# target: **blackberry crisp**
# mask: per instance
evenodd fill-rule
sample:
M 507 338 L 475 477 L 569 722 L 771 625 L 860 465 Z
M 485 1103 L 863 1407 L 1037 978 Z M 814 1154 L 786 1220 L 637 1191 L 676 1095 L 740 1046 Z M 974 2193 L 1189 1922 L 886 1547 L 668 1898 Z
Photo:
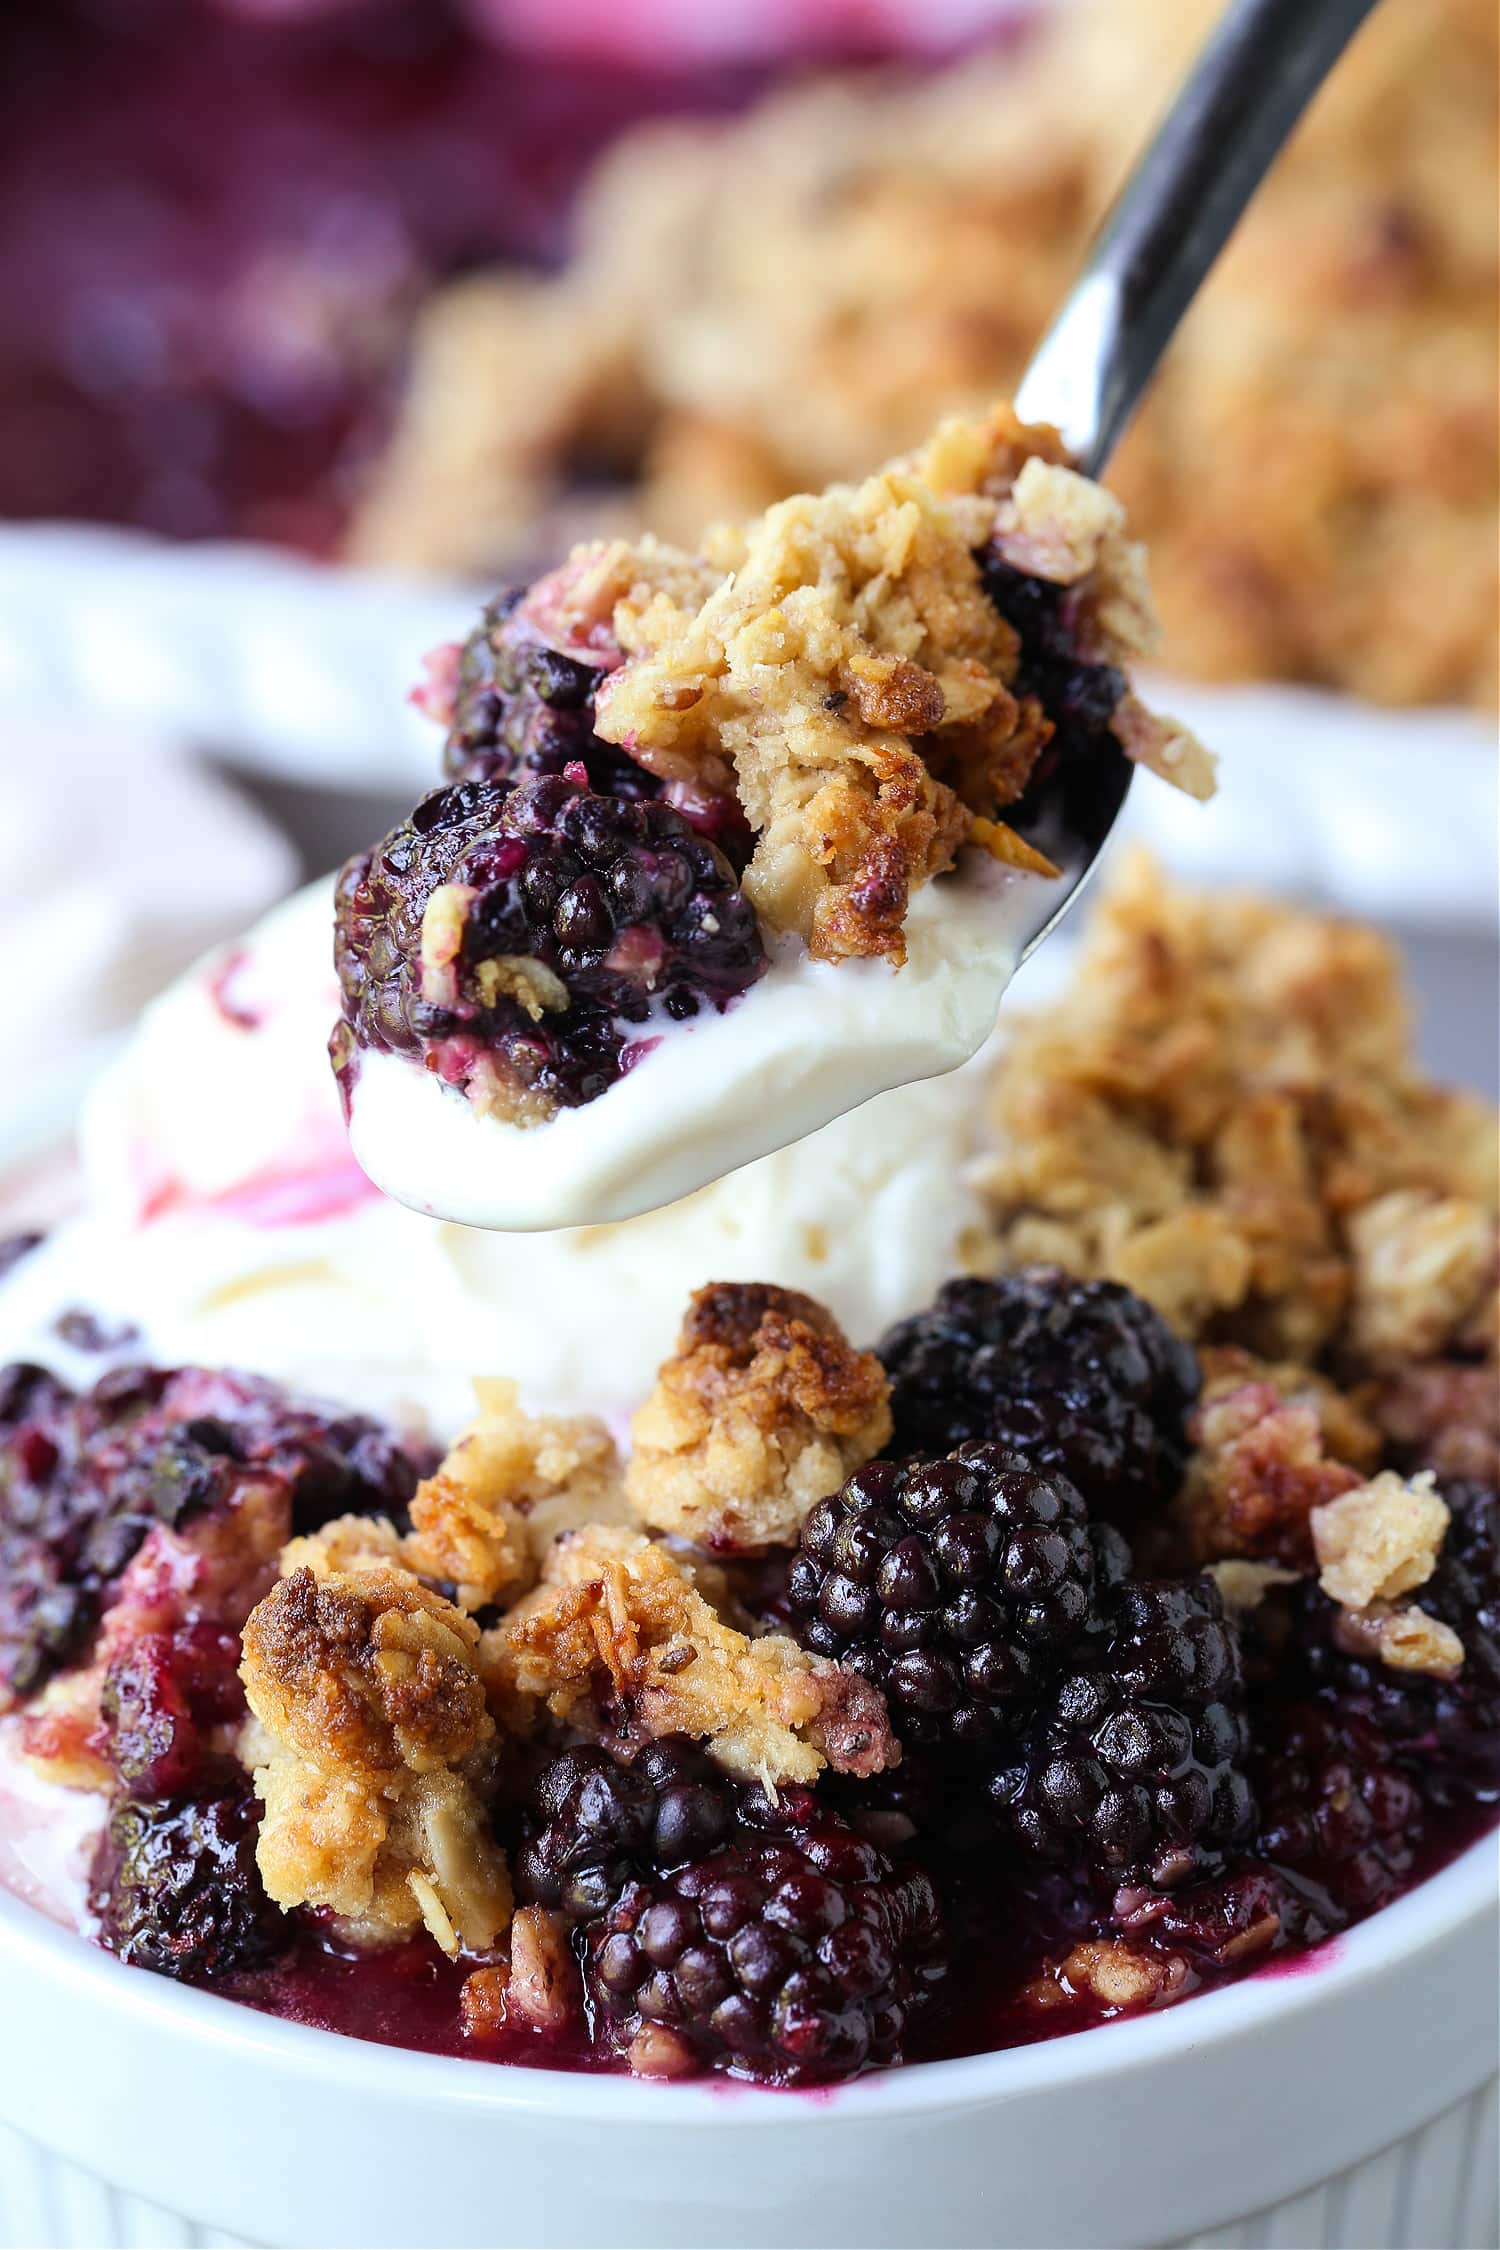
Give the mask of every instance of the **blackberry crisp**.
M 273 1957 L 286 1941 L 284 1919 L 265 1894 L 254 1858 L 260 1809 L 243 1778 L 240 1785 L 212 1795 L 185 1798 L 123 1797 L 115 1803 L 94 1864 L 92 1905 L 99 1917 L 101 1941 L 125 1961 L 186 1981 L 202 1981 L 260 1965 Z
M 344 1008 L 330 1051 L 347 1098 L 361 1047 L 417 1058 L 479 1104 L 524 1122 L 594 1100 L 627 1071 L 657 1024 L 725 1008 L 753 984 L 767 966 L 757 923 L 727 860 L 663 802 L 610 797 L 585 787 L 582 767 L 526 783 L 466 780 L 429 795 L 380 846 L 346 865 L 336 893 L 336 957 Z
M 1247 1773 L 1249 1743 L 1238 1638 L 1211 1580 L 1128 1581 L 1117 1596 L 1108 1628 L 1054 1688 L 1020 1753 L 996 1769 L 989 1781 L 990 1800 L 1004 1830 L 1025 1853 L 1044 1863 L 1076 1869 L 1096 1881 L 1141 1881 L 1170 1888 L 1213 1868 L 1223 1854 L 1249 1842 L 1256 1812 Z
M 685 1737 L 667 1737 L 646 1745 L 629 1765 L 587 1745 L 562 1752 L 545 1766 L 532 1795 L 536 1814 L 528 1818 L 513 1869 L 519 1898 L 561 1910 L 572 1921 L 587 1921 L 609 1910 L 632 1878 L 669 1869 L 709 1853 L 725 1843 L 735 1823 L 737 1790 L 722 1768 Z
M 673 1872 L 629 1885 L 608 1913 L 586 1928 L 584 1967 L 602 2034 L 643 2070 L 713 2068 L 767 2082 L 797 2084 L 845 2078 L 870 2065 L 899 2061 L 908 2031 L 927 2006 L 946 1968 L 946 1941 L 936 1896 L 927 1875 L 913 1864 L 899 1867 L 802 1789 L 793 1788 L 773 1803 L 755 1790 L 743 1792 L 733 1841 Z
M 1031 1265 L 993 1279 L 959 1278 L 945 1284 L 931 1308 L 892 1327 L 877 1349 L 891 1378 L 896 1453 L 942 1454 L 970 1438 L 989 1438 L 1013 1446 L 1038 1470 L 1062 1472 L 1077 1487 L 1092 1511 L 1125 1524 L 1168 1502 L 1181 1482 L 1188 1454 L 1185 1420 L 1200 1391 L 1197 1358 L 1146 1302 L 1115 1282 L 1078 1280 L 1055 1268 Z
M 1116 1535 L 1091 1533 L 1080 1496 L 1064 1476 L 1040 1472 L 1003 1445 L 970 1444 L 938 1462 L 869 1462 L 808 1516 L 789 1584 L 790 1601 L 805 1646 L 867 1674 L 887 1698 L 893 1726 L 904 1742 L 981 1745 L 1007 1732 L 1067 1660 L 1090 1622 L 1101 1580 L 1120 1575 L 1125 1557 Z
M 994 551 L 979 555 L 981 578 L 991 601 L 1017 634 L 1020 646 L 1012 690 L 1018 699 L 1033 698 L 1052 731 L 1034 767 L 1015 819 L 1022 823 L 1046 792 L 1060 797 L 1066 819 L 1092 835 L 1099 814 L 1089 802 L 1089 785 L 1100 757 L 1119 757 L 1119 748 L 1110 722 L 1129 685 L 1125 675 L 1115 664 L 1087 661 L 1080 652 L 1069 588 L 1019 570 Z

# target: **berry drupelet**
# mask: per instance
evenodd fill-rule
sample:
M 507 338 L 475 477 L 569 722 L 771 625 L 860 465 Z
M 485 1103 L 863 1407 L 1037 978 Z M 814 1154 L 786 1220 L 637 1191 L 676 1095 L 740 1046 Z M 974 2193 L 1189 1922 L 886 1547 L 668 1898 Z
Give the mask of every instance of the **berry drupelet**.
M 1340 1609 L 1309 1579 L 1291 1592 L 1292 1642 L 1285 1656 L 1309 1688 L 1342 1710 L 1363 1718 L 1410 1763 L 1426 1797 L 1438 1805 L 1457 1799 L 1500 1800 L 1500 1499 L 1488 1486 L 1456 1479 L 1441 1487 L 1451 1516 L 1433 1575 L 1410 1596 L 1424 1611 L 1456 1632 L 1465 1652 L 1462 1665 L 1452 1679 L 1393 1669 L 1346 1639 Z
M 1117 1577 L 1125 1565 L 1121 1543 L 1113 1533 L 1091 1533 L 1080 1496 L 1064 1476 L 1040 1473 L 1002 1445 L 970 1444 L 938 1462 L 869 1462 L 808 1516 L 790 1581 L 790 1601 L 805 1646 L 865 1673 L 885 1693 L 894 1729 L 906 1743 L 981 1745 L 1005 1734 L 1068 1658 L 1091 1620 L 1101 1578 Z
M 127 1796 L 117 1800 L 95 1859 L 92 1905 L 99 1916 L 101 1941 L 125 1961 L 186 1981 L 203 1981 L 261 1965 L 274 1957 L 286 1942 L 285 1920 L 265 1894 L 254 1858 L 260 1810 L 242 1777 L 240 1784 L 211 1795 L 181 1798 Z
M 733 1841 L 671 1873 L 631 1884 L 585 1935 L 586 1974 L 603 2036 L 649 2070 L 664 2038 L 676 2068 L 712 2068 L 772 2083 L 813 2083 L 849 2077 L 866 2066 L 900 2061 L 908 2028 L 921 2016 L 946 1968 L 946 1942 L 936 1897 L 927 1875 L 913 1864 L 899 1867 L 802 1789 L 793 1788 L 773 1803 L 757 1791 L 743 1791 Z
M 524 1840 L 514 1860 L 515 1888 L 520 1899 L 558 1909 L 574 1922 L 588 1921 L 608 1911 L 632 1879 L 673 1868 L 712 1852 L 725 1843 L 735 1823 L 738 1790 L 723 1769 L 685 1737 L 668 1737 L 645 1745 L 628 1766 L 599 1748 L 584 1746 L 562 1752 L 545 1766 L 533 1790 L 533 1812 L 524 1824 Z
M 1125 1524 L 1168 1501 L 1180 1483 L 1189 1451 L 1184 1423 L 1200 1389 L 1196 1357 L 1147 1303 L 1117 1283 L 1077 1280 L 1055 1268 L 1036 1265 L 992 1279 L 960 1278 L 945 1284 L 931 1308 L 892 1327 L 878 1348 L 891 1380 L 895 1453 L 943 1454 L 972 1437 L 997 1440 L 1018 1450 L 1037 1470 L 1061 1472 L 1076 1486 L 1093 1512 Z
M 1167 1889 L 1204 1873 L 1251 1838 L 1256 1812 L 1247 1773 L 1249 1742 L 1238 1637 L 1208 1579 L 1130 1581 L 1119 1591 L 1108 1628 L 1049 1695 L 1021 1752 L 993 1772 L 988 1793 L 1003 1829 L 1026 1854 L 1099 1883 L 1141 1882 Z
M 1423 1835 L 1423 1802 L 1417 1783 L 1401 1769 L 1381 1734 L 1354 1710 L 1303 1703 L 1258 1718 L 1254 1779 L 1259 1808 L 1255 1854 L 1317 1887 L 1341 1921 L 1360 1917 L 1388 1903 L 1408 1883 Z
M 663 802 L 600 795 L 577 769 L 518 785 L 469 779 L 432 794 L 377 849 L 350 862 L 338 882 L 335 950 L 344 1008 L 330 1051 L 347 1095 L 361 1047 L 410 1056 L 499 1114 L 531 1122 L 595 1099 L 626 1072 L 658 1026 L 729 1006 L 764 972 L 766 961 L 755 916 L 724 856 Z

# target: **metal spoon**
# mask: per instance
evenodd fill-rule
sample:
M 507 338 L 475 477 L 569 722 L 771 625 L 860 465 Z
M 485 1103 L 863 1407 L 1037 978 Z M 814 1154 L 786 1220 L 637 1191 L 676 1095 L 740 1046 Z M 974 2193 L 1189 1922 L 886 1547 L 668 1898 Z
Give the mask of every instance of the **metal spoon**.
M 1290 131 L 1377 0 L 1232 0 L 1094 239 L 1081 272 L 1030 361 L 1015 398 L 1021 417 L 1058 426 L 1084 472 L 1097 477 L 1106 465 L 1180 321 Z M 1032 830 L 1062 869 L 1062 886 L 1020 956 L 1027 959 L 1076 901 L 1123 806 L 1135 769 L 1112 754 L 1075 777 L 1061 821 L 1056 808 Z

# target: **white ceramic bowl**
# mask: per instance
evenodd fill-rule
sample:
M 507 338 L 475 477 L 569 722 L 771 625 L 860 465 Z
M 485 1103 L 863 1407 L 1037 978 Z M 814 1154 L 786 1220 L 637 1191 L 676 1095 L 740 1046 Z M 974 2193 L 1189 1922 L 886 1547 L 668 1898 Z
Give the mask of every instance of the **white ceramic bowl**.
M 0 2113 L 20 2134 L 163 2211 L 267 2244 L 383 2245 L 828 2246 L 994 2245 L 1105 2250 L 1203 2240 L 1358 2250 L 1486 2250 L 1494 2241 L 1496 1996 L 1500 1973 L 1494 1836 L 1301 1967 L 1192 1999 L 1169 2012 L 1006 2053 L 912 2067 L 812 2097 L 528 2070 L 406 2053 L 272 2021 L 231 2003 L 124 1967 L 12 1899 L 0 1898 Z M 158 2234 L 139 2215 L 105 2233 L 106 2195 L 90 2235 L 66 2235 L 66 2210 L 47 2241 L 202 2241 L 174 2216 Z

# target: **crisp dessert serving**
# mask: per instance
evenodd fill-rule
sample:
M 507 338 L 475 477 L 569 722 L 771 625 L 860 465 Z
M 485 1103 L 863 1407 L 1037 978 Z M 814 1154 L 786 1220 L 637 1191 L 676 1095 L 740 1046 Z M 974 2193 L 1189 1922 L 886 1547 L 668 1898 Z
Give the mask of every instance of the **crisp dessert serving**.
M 1065 997 L 1013 1035 L 999 1060 L 866 1111 L 865 1138 L 898 1140 L 904 1105 L 940 1101 L 973 1127 L 952 1279 L 881 1281 L 828 1240 L 795 1254 L 837 1278 L 841 1317 L 788 1277 L 791 1251 L 764 1208 L 762 1281 L 697 1275 L 660 1368 L 614 1405 L 653 1306 L 626 1278 L 672 1240 L 662 1216 L 595 1231 L 624 1245 L 601 1325 L 581 1238 L 529 1273 L 528 1320 L 551 1335 L 551 1398 L 493 1364 L 467 1428 L 434 1443 L 415 1407 L 432 1382 L 415 1363 L 386 1369 L 387 1416 L 307 1403 L 285 1383 L 300 1347 L 267 1373 L 149 1364 L 184 1243 L 181 1187 L 138 1210 L 129 1261 L 154 1309 L 143 1337 L 87 1304 L 102 1221 L 11 1247 L 0 1334 L 39 1338 L 0 1393 L 0 1874 L 128 1962 L 313 2025 L 476 2060 L 818 2085 L 880 2066 L 1052 2037 L 1305 1955 L 1424 1876 L 1491 1821 L 1500 1791 L 1500 1605 L 1493 1119 L 1415 1069 L 1395 961 L 1374 933 L 1253 899 L 1175 894 L 1152 866 L 1128 861 L 1093 922 Z M 290 1157 L 278 1200 L 261 1165 L 253 1218 L 197 1204 L 206 1260 L 237 1223 L 271 1244 L 253 1281 L 293 1327 L 313 1253 L 353 1274 L 362 1210 L 299 1209 Z M 562 734 L 589 787 L 545 768 L 518 788 L 543 807 L 661 805 L 597 786 L 624 769 L 576 705 L 528 700 L 526 743 Z M 254 994 L 255 938 L 196 979 L 252 1054 L 273 1055 L 279 1027 Z M 843 1120 L 794 1151 L 836 1226 L 853 1145 Z M 520 662 L 510 611 L 468 653 L 470 724 L 481 725 L 475 666 Z M 935 1184 L 902 1212 L 886 1248 L 951 1228 Z M 380 1236 L 412 1294 L 438 1287 L 410 1232 Z M 547 825 L 494 842 L 559 849 Z M 531 681 L 571 681 L 544 655 Z
M 999 408 L 980 424 L 946 423 L 920 456 L 863 482 L 786 500 L 692 554 L 649 540 L 587 544 L 525 591 L 492 602 L 466 646 L 438 653 L 424 700 L 447 727 L 447 784 L 342 875 L 336 911 L 342 1016 L 332 1044 L 356 1155 L 379 1187 L 422 1210 L 506 1230 L 618 1219 L 670 1201 L 900 1083 L 955 1067 L 980 1047 L 1058 868 L 1049 856 L 1086 817 L 1102 759 L 1136 759 L 1200 796 L 1212 791 L 1212 760 L 1187 733 L 1145 711 L 1120 667 L 1153 643 L 1143 565 L 1117 500 L 1069 467 L 1057 433 Z

